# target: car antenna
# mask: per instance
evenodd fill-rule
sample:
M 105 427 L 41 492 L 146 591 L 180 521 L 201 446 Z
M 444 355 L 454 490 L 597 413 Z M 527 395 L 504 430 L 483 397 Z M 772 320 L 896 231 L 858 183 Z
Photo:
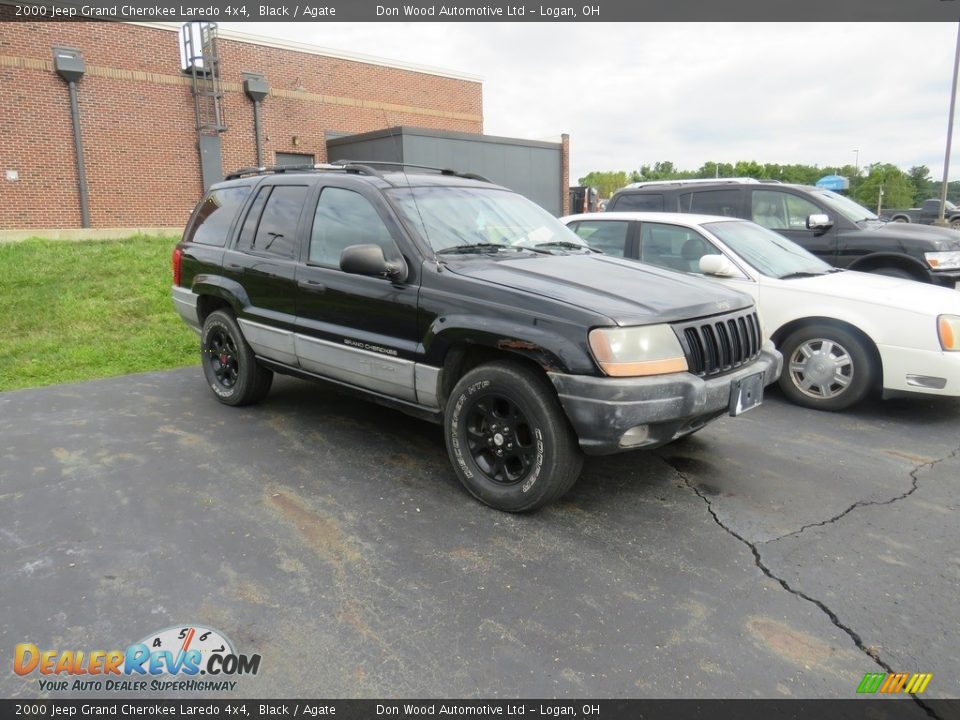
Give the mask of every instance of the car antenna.
M 430 240 L 426 224 L 419 207 L 415 193 L 410 185 L 409 179 L 406 172 L 406 165 L 402 164 L 403 156 L 403 148 L 399 136 L 394 133 L 394 127 L 390 122 L 385 109 L 382 110 L 391 140 L 395 141 L 397 155 L 401 160 L 400 168 L 407 183 L 407 188 L 413 201 L 414 206 L 423 229 L 424 237 L 431 250 L 433 250 L 433 257 L 436 267 L 438 273 L 443 271 L 440 259 Z

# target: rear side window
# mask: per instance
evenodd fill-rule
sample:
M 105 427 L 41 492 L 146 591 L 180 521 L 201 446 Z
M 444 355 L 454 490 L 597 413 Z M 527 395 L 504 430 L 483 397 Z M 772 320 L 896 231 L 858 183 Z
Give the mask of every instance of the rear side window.
M 663 211 L 664 207 L 663 199 L 663 195 L 658 193 L 637 193 L 633 194 L 625 194 L 620 196 L 615 204 L 615 211 Z
M 590 247 L 600 250 L 609 256 L 624 257 L 629 227 L 628 222 L 622 221 L 597 221 L 584 221 L 578 224 L 575 231 Z
M 740 190 L 713 190 L 709 191 L 700 191 L 682 195 L 680 199 L 681 212 L 687 212 L 714 215 L 728 217 L 740 217 L 741 200 L 742 195 Z
M 684 227 L 658 223 L 643 223 L 641 230 L 641 261 L 650 264 L 669 269 L 685 272 L 699 272 L 699 258 L 708 252 L 711 246 L 696 232 Z
M 307 191 L 307 186 L 284 186 L 262 187 L 251 206 L 243 226 L 239 242 L 239 249 L 250 252 L 271 255 L 286 258 L 294 258 L 297 253 L 297 230 Z
M 240 186 L 211 190 L 201 204 L 185 241 L 207 245 L 224 246 L 229 230 L 238 210 L 250 192 L 250 188 L 246 186 Z

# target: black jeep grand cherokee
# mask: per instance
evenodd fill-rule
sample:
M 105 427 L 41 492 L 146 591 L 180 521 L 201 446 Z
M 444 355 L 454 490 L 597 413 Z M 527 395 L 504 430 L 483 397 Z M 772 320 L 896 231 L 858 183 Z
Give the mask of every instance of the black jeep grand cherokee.
M 549 214 L 521 196 L 475 176 L 450 171 L 409 173 L 349 163 L 342 165 L 243 171 L 212 187 L 196 209 L 173 256 L 175 306 L 185 321 L 200 333 L 203 371 L 218 400 L 234 406 L 257 402 L 267 394 L 274 372 L 327 381 L 413 415 L 443 423 L 449 456 L 460 481 L 476 498 L 503 511 L 531 511 L 560 497 L 579 476 L 583 453 L 602 454 L 660 445 L 697 430 L 722 414 L 737 414 L 759 403 L 764 386 L 778 378 L 782 358 L 764 339 L 750 298 L 712 283 L 598 254 Z

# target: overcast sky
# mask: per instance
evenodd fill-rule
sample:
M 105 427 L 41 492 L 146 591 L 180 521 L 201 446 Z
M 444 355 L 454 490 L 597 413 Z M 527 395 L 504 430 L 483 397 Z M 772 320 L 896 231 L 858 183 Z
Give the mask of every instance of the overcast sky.
M 221 27 L 478 75 L 483 78 L 484 131 L 488 134 L 557 141 L 563 131 L 571 135 L 571 182 L 592 170 L 630 170 L 669 159 L 682 169 L 696 169 L 706 161 L 733 162 L 741 159 L 776 163 L 853 164 L 859 148 L 859 166 L 886 161 L 906 169 L 924 163 L 937 178 L 942 172 L 957 26 L 951 23 L 706 24 L 494 23 L 221 23 Z M 950 179 L 960 179 L 960 161 L 953 152 Z

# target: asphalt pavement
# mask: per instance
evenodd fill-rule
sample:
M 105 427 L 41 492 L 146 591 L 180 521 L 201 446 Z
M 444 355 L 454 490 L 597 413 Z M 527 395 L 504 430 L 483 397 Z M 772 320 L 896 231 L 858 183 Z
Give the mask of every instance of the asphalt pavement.
M 751 697 L 852 698 L 866 672 L 928 672 L 934 675 L 925 698 L 960 697 L 960 663 L 956 603 L 960 586 L 960 400 L 875 400 L 842 415 L 793 407 L 771 390 L 763 407 L 738 418 L 724 418 L 690 438 L 653 452 L 588 459 L 581 479 L 564 501 L 533 515 L 505 515 L 476 503 L 460 488 L 449 466 L 439 427 L 345 396 L 323 386 L 279 377 L 264 404 L 239 410 L 217 404 L 197 367 L 0 394 L 0 652 L 8 658 L 0 675 L 0 697 L 76 697 L 77 693 L 40 693 L 37 675 L 17 676 L 9 663 L 17 643 L 32 642 L 42 649 L 117 650 L 169 626 L 197 624 L 223 631 L 239 652 L 262 655 L 259 673 L 238 678 L 236 697 L 463 697 L 502 698 Z

